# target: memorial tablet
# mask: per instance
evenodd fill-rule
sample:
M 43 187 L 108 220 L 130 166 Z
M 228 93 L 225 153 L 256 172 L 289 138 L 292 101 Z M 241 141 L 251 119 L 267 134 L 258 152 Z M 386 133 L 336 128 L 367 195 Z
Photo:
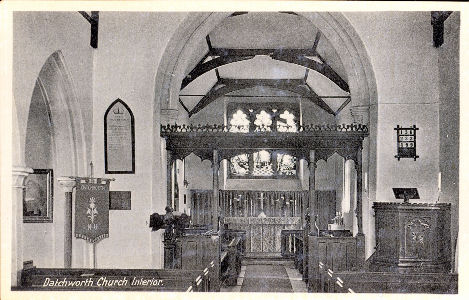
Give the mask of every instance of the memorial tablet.
M 104 119 L 104 130 L 105 162 L 105 174 L 135 174 L 135 140 L 134 117 L 129 107 L 121 100 L 117 98 L 109 107 L 106 111 Z

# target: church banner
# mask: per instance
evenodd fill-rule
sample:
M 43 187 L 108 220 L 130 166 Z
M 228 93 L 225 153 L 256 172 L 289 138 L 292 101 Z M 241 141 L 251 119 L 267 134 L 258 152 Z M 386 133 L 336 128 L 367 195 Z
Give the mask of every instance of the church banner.
M 88 242 L 95 243 L 109 236 L 109 180 L 101 178 L 77 178 L 76 194 L 75 201 L 75 237 L 87 240 Z

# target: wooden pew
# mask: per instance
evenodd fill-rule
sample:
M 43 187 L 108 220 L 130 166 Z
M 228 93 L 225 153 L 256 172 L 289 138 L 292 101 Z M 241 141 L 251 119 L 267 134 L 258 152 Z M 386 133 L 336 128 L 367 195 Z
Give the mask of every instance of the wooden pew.
M 177 248 L 179 248 L 176 252 L 181 254 L 176 259 L 175 267 L 183 269 L 198 269 L 206 264 L 210 264 L 213 270 L 210 278 L 212 285 L 214 291 L 219 291 L 222 283 L 229 285 L 236 285 L 237 280 L 241 267 L 241 261 L 244 251 L 245 231 L 228 230 L 222 240 L 218 235 L 208 234 L 202 234 L 197 230 L 193 231 L 187 230 L 185 235 L 176 239 Z M 229 240 L 226 237 L 234 237 Z
M 174 291 L 183 292 L 187 291 L 196 292 L 206 292 L 211 291 L 210 272 L 209 267 L 202 270 L 187 270 L 135 269 L 92 269 L 72 268 L 68 269 L 58 268 L 37 268 L 33 266 L 22 270 L 20 287 L 12 288 L 14 290 L 56 290 L 113 291 Z
M 417 293 L 440 294 L 458 294 L 458 275 L 447 273 L 406 273 L 376 272 L 365 272 L 367 271 L 351 272 L 346 271 L 340 272 L 334 272 L 328 273 L 327 271 L 321 273 L 317 292 L 330 293 L 342 293 L 346 292 L 363 293 Z M 338 282 L 341 283 L 340 287 Z M 332 273 L 332 276 L 328 275 Z
M 220 272 L 221 244 L 219 235 L 209 234 L 195 234 L 193 235 L 188 235 L 176 238 L 177 245 L 180 249 L 180 256 L 176 258 L 177 261 L 176 266 L 181 269 L 186 270 L 202 269 L 206 266 L 209 266 L 210 270 L 211 291 L 220 291 Z
M 223 231 L 224 238 L 224 242 L 228 243 L 232 241 L 234 238 L 239 237 L 240 239 L 239 245 L 238 245 L 241 256 L 244 256 L 246 252 L 246 232 L 245 230 L 241 230 L 231 229 L 225 228 Z
M 221 270 L 221 279 L 223 283 L 229 286 L 233 286 L 237 284 L 237 279 L 241 269 L 242 247 L 241 241 L 241 237 L 238 236 L 233 238 L 229 243 L 224 246 L 221 256 L 221 264 L 220 262 Z
M 329 266 L 333 272 L 342 271 L 355 271 L 362 270 L 363 264 L 360 259 L 364 253 L 362 236 L 343 236 L 339 237 L 321 236 L 316 236 L 308 235 L 308 241 L 309 245 L 308 250 L 308 290 L 313 291 L 318 290 L 319 278 L 319 263 L 321 262 Z

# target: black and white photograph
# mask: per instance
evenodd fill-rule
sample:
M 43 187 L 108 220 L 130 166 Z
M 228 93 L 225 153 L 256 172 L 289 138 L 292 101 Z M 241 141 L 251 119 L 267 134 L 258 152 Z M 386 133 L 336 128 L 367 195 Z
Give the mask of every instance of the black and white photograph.
M 463 168 L 464 147 L 461 128 L 460 85 L 467 91 L 467 69 L 459 68 L 468 47 L 463 28 L 466 3 L 411 5 L 348 3 L 270 1 L 230 3 L 207 2 L 200 6 L 188 2 L 102 3 L 59 3 L 51 9 L 45 4 L 19 6 L 18 1 L 6 1 L 2 7 L 2 55 L 6 77 L 2 89 L 2 184 L 2 299 L 61 299 L 85 291 L 97 296 L 118 295 L 134 299 L 140 296 L 162 298 L 170 293 L 190 299 L 189 293 L 217 292 L 238 297 L 298 296 L 308 298 L 322 293 L 390 295 L 396 297 L 419 295 L 461 295 L 465 288 L 460 275 L 465 236 L 463 204 L 458 201 L 467 189 L 467 172 Z

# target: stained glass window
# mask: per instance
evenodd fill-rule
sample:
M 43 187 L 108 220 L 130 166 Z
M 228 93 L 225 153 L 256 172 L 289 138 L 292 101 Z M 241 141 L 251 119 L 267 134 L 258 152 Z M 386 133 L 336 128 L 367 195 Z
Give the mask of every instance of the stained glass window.
M 249 158 L 248 154 L 242 154 L 235 156 L 230 159 L 230 171 L 232 175 L 239 176 L 244 176 L 249 174 Z
M 263 132 L 297 132 L 299 124 L 299 105 L 295 103 L 237 103 L 229 103 L 227 107 L 227 117 L 230 127 L 229 131 L 236 133 Z M 229 177 L 234 178 L 280 178 L 297 176 L 296 166 L 297 162 L 296 157 L 283 151 L 271 150 L 262 150 L 249 154 L 245 153 L 231 157 L 229 161 Z
M 287 154 L 283 153 L 279 153 L 278 155 L 277 153 L 277 173 L 281 175 L 296 175 L 296 159 L 294 156 Z
M 262 150 L 253 154 L 254 166 L 252 174 L 254 176 L 271 176 L 274 174 L 272 160 L 272 155 L 268 151 Z
M 266 110 L 263 110 L 259 112 L 261 113 L 256 114 L 256 118 L 254 122 L 255 127 L 255 131 L 271 131 L 272 121 L 272 116 L 265 111 Z
M 282 132 L 296 132 L 297 130 L 297 126 L 295 120 L 295 115 L 288 111 L 289 110 L 285 110 L 279 115 L 279 119 L 277 121 L 277 131 Z
M 247 116 L 242 110 L 238 109 L 232 116 L 229 123 L 230 123 L 230 132 L 249 132 L 249 126 L 250 122 Z

